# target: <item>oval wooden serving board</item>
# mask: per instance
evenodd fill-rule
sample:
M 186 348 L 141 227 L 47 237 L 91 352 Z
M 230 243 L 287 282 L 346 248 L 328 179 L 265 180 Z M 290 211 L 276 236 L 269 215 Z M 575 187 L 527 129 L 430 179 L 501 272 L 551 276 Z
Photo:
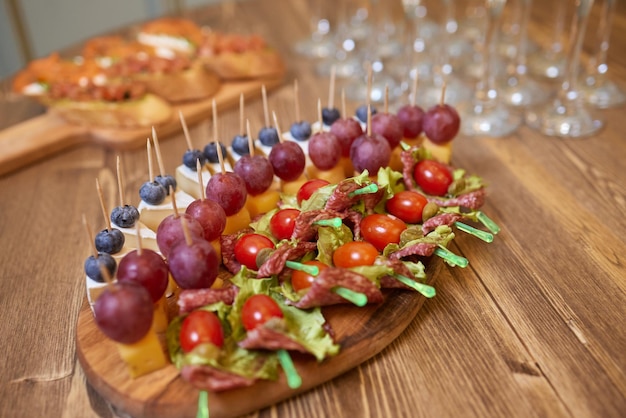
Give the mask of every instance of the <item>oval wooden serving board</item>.
M 75 125 L 50 112 L 48 112 L 0 131 L 0 176 L 13 171 L 75 145 L 88 142 L 97 143 L 115 150 L 127 150 L 145 146 L 146 138 L 151 136 L 151 127 L 120 129 Z M 213 99 L 215 99 L 218 109 L 222 110 L 238 104 L 241 93 L 247 99 L 254 97 L 261 97 L 261 89 L 264 84 L 268 91 L 282 84 L 283 76 L 277 78 L 261 79 L 233 82 L 224 82 L 213 98 L 173 106 L 172 117 L 166 122 L 156 127 L 160 139 L 165 139 L 175 133 L 182 132 L 178 112 L 182 112 L 188 125 L 192 125 L 210 117 Z
M 302 379 L 302 385 L 298 390 L 289 389 L 282 372 L 278 381 L 261 381 L 250 387 L 217 393 L 209 393 L 210 418 L 233 418 L 272 405 L 313 388 L 359 365 L 381 351 L 404 331 L 422 306 L 425 298 L 414 291 L 402 290 L 385 290 L 383 303 L 359 308 L 349 305 L 341 305 L 323 308 L 323 313 L 335 333 L 336 341 L 342 346 L 339 354 L 319 363 L 312 357 L 293 355 L 294 363 Z M 162 369 L 136 379 L 130 378 L 114 344 L 103 335 L 97 327 L 86 299 L 79 315 L 77 327 L 77 349 L 78 357 L 89 382 L 97 392 L 117 408 L 136 418 L 192 418 L 196 416 L 199 391 L 181 378 L 176 368 L 171 364 Z M 441 263 L 430 263 L 428 274 L 431 284 L 435 266 Z

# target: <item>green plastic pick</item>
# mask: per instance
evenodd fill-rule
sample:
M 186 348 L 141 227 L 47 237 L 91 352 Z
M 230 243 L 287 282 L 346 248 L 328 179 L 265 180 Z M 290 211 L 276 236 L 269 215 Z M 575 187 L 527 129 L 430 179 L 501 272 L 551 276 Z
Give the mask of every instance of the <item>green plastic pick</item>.
M 434 287 L 412 280 L 405 276 L 397 274 L 397 275 L 392 276 L 402 283 L 410 287 L 420 293 L 424 296 L 428 298 L 432 298 L 436 295 L 436 291 Z
M 330 226 L 336 228 L 337 228 L 341 227 L 342 223 L 342 219 L 338 217 L 327 219 L 322 219 L 314 222 L 315 225 L 324 226 Z
M 290 356 L 288 352 L 283 349 L 279 349 L 277 352 L 278 359 L 285 373 L 287 381 L 288 386 L 292 389 L 296 389 L 300 387 L 302 383 L 302 380 L 296 369 Z
M 349 197 L 351 198 L 355 196 L 366 194 L 375 193 L 378 191 L 378 185 L 375 183 L 371 183 L 359 189 L 353 191 L 353 192 L 349 193 Z
M 319 267 L 314 265 L 309 265 L 289 260 L 284 264 L 288 267 L 294 270 L 302 271 L 313 276 L 317 276 L 319 273 Z
M 472 235 L 488 243 L 492 243 L 494 238 L 492 234 L 475 228 L 469 225 L 459 222 L 455 222 L 455 226 L 460 230 L 467 233 Z
M 344 287 L 335 287 L 330 290 L 333 292 L 357 306 L 362 307 L 366 305 L 368 301 L 366 295 L 362 293 L 351 290 Z
M 450 264 L 454 266 L 458 266 L 463 268 L 466 267 L 469 263 L 467 259 L 463 257 L 457 255 L 453 253 L 446 248 L 441 246 L 435 249 L 434 254 L 440 257 L 446 261 Z
M 209 414 L 208 395 L 207 391 L 200 391 L 198 401 L 198 409 L 197 413 L 196 418 L 209 418 Z
M 498 234 L 500 231 L 500 227 L 483 212 L 478 210 L 477 214 L 477 218 L 488 230 L 494 234 Z

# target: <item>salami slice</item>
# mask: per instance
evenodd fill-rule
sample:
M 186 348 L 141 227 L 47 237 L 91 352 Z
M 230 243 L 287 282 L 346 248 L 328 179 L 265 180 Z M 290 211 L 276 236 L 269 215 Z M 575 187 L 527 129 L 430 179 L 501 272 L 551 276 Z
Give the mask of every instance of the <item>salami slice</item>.
M 245 349 L 262 349 L 275 351 L 281 349 L 297 351 L 304 353 L 310 353 L 307 349 L 299 343 L 280 331 L 271 326 L 270 326 L 269 322 L 247 332 L 246 338 L 238 343 L 239 346 Z
M 437 215 L 430 218 L 423 223 L 422 227 L 422 231 L 425 236 L 430 232 L 434 230 L 439 226 L 443 225 L 450 226 L 464 217 L 460 214 L 452 213 L 442 213 Z
M 307 253 L 316 250 L 317 246 L 316 242 L 298 241 L 293 245 L 290 243 L 286 243 L 278 247 L 269 257 L 258 270 L 257 277 L 262 278 L 269 277 L 273 275 L 277 275 L 285 268 L 285 263 L 289 260 L 295 260 L 301 258 Z
M 190 289 L 181 291 L 179 295 L 177 303 L 179 307 L 179 314 L 183 315 L 201 307 L 221 301 L 228 305 L 232 305 L 238 291 L 237 287 L 233 285 L 219 289 Z
M 181 376 L 187 381 L 195 387 L 202 390 L 207 390 L 217 392 L 250 386 L 255 383 L 255 379 L 248 378 L 213 367 L 204 365 L 186 365 L 181 370 Z

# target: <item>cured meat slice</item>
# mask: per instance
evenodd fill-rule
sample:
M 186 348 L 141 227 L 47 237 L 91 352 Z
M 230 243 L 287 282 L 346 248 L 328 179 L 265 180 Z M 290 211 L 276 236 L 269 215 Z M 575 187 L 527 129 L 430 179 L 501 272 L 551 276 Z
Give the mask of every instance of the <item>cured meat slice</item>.
M 480 188 L 480 189 L 470 192 L 448 199 L 441 199 L 434 197 L 428 197 L 429 202 L 433 202 L 442 207 L 454 207 L 459 206 L 474 210 L 476 210 L 483 206 L 485 200 L 486 192 L 484 188 Z
M 177 303 L 179 307 L 179 314 L 183 315 L 201 307 L 221 301 L 228 305 L 232 305 L 238 291 L 237 287 L 233 285 L 219 289 L 190 289 L 181 291 L 179 295 Z
M 438 245 L 433 243 L 420 242 L 415 244 L 405 247 L 400 250 L 390 254 L 389 257 L 391 259 L 395 259 L 397 260 L 409 256 L 413 255 L 424 256 L 426 257 L 431 256 Z
M 316 250 L 317 246 L 316 242 L 297 241 L 294 246 L 288 242 L 278 247 L 269 257 L 258 270 L 257 277 L 262 278 L 269 277 L 273 275 L 277 275 L 284 269 L 285 263 L 289 260 L 293 260 L 301 258 L 307 253 Z
M 281 331 L 274 328 L 269 321 L 267 323 L 247 332 L 246 338 L 238 343 L 239 346 L 245 349 L 262 349 L 275 351 L 281 349 L 297 351 L 304 353 L 310 353 L 307 349 L 298 342 L 294 340 Z
M 255 383 L 255 379 L 249 378 L 222 370 L 214 367 L 203 365 L 186 365 L 181 370 L 181 376 L 187 381 L 195 387 L 199 389 L 217 392 L 250 386 Z
M 428 219 L 423 223 L 422 227 L 422 231 L 425 236 L 430 232 L 434 230 L 439 226 L 443 225 L 450 226 L 464 217 L 460 214 L 452 213 L 442 213 Z
M 333 292 L 333 288 L 342 287 L 365 294 L 369 303 L 379 303 L 383 301 L 383 295 L 379 288 L 370 280 L 364 276 L 347 269 L 334 267 L 329 267 L 321 271 L 305 295 L 298 302 L 287 302 L 301 309 L 339 304 L 348 303 L 345 299 Z
M 337 212 L 332 210 L 322 209 L 317 210 L 312 210 L 300 212 L 295 221 L 294 230 L 291 237 L 292 240 L 303 241 L 310 241 L 316 238 L 316 228 L 314 223 L 320 220 L 325 220 L 337 217 L 344 218 Z

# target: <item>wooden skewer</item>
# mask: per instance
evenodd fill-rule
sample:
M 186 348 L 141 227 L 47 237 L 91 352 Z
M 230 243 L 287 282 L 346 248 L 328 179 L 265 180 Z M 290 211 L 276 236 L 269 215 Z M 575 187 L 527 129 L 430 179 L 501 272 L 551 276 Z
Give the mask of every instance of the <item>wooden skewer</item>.
M 240 114 L 239 123 L 240 121 L 239 131 L 243 136 L 244 132 L 244 96 L 242 92 L 240 95 Z
M 193 146 L 191 140 L 186 122 L 183 113 L 179 109 L 179 118 L 183 129 L 184 135 L 188 148 L 188 150 L 193 150 Z
M 389 93 L 389 86 L 387 85 L 385 85 L 384 102 L 384 113 L 387 114 L 388 112 Z
M 440 99 L 440 106 L 444 106 L 445 102 L 445 98 L 446 90 L 447 86 L 445 82 L 444 82 L 442 87 L 442 91 Z
M 274 126 L 277 132 L 279 139 L 279 140 L 282 144 L 284 141 L 284 139 L 281 133 L 280 127 L 278 121 L 276 114 L 273 110 L 272 113 L 272 114 L 274 122 Z
M 101 208 L 105 221 L 106 227 L 107 225 L 107 230 L 111 230 L 112 228 L 110 219 L 108 215 L 108 211 L 105 203 L 103 193 L 98 178 L 96 178 L 96 186 L 100 203 Z
M 123 192 L 124 188 L 122 175 L 121 166 L 121 160 L 119 155 L 117 155 L 116 162 L 116 170 L 117 176 L 118 190 L 120 202 L 120 206 L 124 206 L 124 201 Z
M 254 143 L 253 139 L 251 134 L 250 123 L 248 119 L 246 119 L 246 131 L 248 139 L 249 151 L 249 153 L 250 157 L 254 157 L 255 150 Z
M 223 156 L 220 142 L 218 138 L 217 114 L 217 106 L 214 98 L 212 101 L 212 107 L 213 129 L 213 134 L 219 161 L 221 172 L 224 173 L 226 172 L 224 160 L 224 156 Z
M 345 119 L 347 117 L 346 108 L 346 103 L 345 90 L 346 89 L 342 88 L 341 93 L 341 113 Z
M 98 258 L 99 254 L 95 245 L 95 242 L 93 234 L 84 214 L 82 214 L 82 222 L 86 230 L 89 239 L 90 245 L 94 258 Z
M 371 128 L 371 121 L 372 117 L 371 112 L 371 104 L 368 104 L 367 107 L 367 135 L 370 136 L 372 135 Z
M 176 201 L 176 196 L 175 196 L 173 187 L 170 184 L 169 188 L 170 190 L 169 191 L 172 198 L 171 201 L 172 201 L 172 205 L 175 217 L 176 218 L 178 218 L 180 216 Z
M 318 132 L 322 132 L 323 130 L 323 121 L 322 110 L 321 99 L 318 98 L 317 107 L 318 120 L 319 128 Z
M 142 237 L 140 231 L 141 233 L 140 227 L 138 222 L 135 226 L 136 230 L 137 244 L 137 253 L 140 257 L 142 253 Z
M 154 144 L 157 161 L 159 169 L 159 174 L 163 177 L 165 176 L 165 172 L 164 165 L 162 159 L 162 154 L 161 154 L 159 141 L 154 126 L 152 128 L 152 140 Z
M 181 225 L 185 239 L 186 244 L 190 247 L 193 243 L 193 241 L 187 225 L 187 221 L 185 217 L 181 217 Z
M 372 65 L 370 64 L 368 68 L 367 81 L 367 92 L 366 103 L 368 106 L 371 105 L 371 101 L 372 83 L 373 76 L 372 69 Z
M 148 137 L 146 146 L 147 148 L 148 165 L 149 169 L 149 181 L 153 182 L 155 178 L 154 175 L 153 169 L 152 152 L 150 140 Z
M 206 199 L 206 191 L 203 182 L 203 178 L 200 161 L 198 158 L 196 161 L 196 168 L 199 186 L 200 188 L 200 200 L 203 201 Z
M 270 126 L 269 111 L 267 98 L 267 94 L 265 85 L 262 85 L 262 96 L 264 112 L 265 124 L 266 128 Z

